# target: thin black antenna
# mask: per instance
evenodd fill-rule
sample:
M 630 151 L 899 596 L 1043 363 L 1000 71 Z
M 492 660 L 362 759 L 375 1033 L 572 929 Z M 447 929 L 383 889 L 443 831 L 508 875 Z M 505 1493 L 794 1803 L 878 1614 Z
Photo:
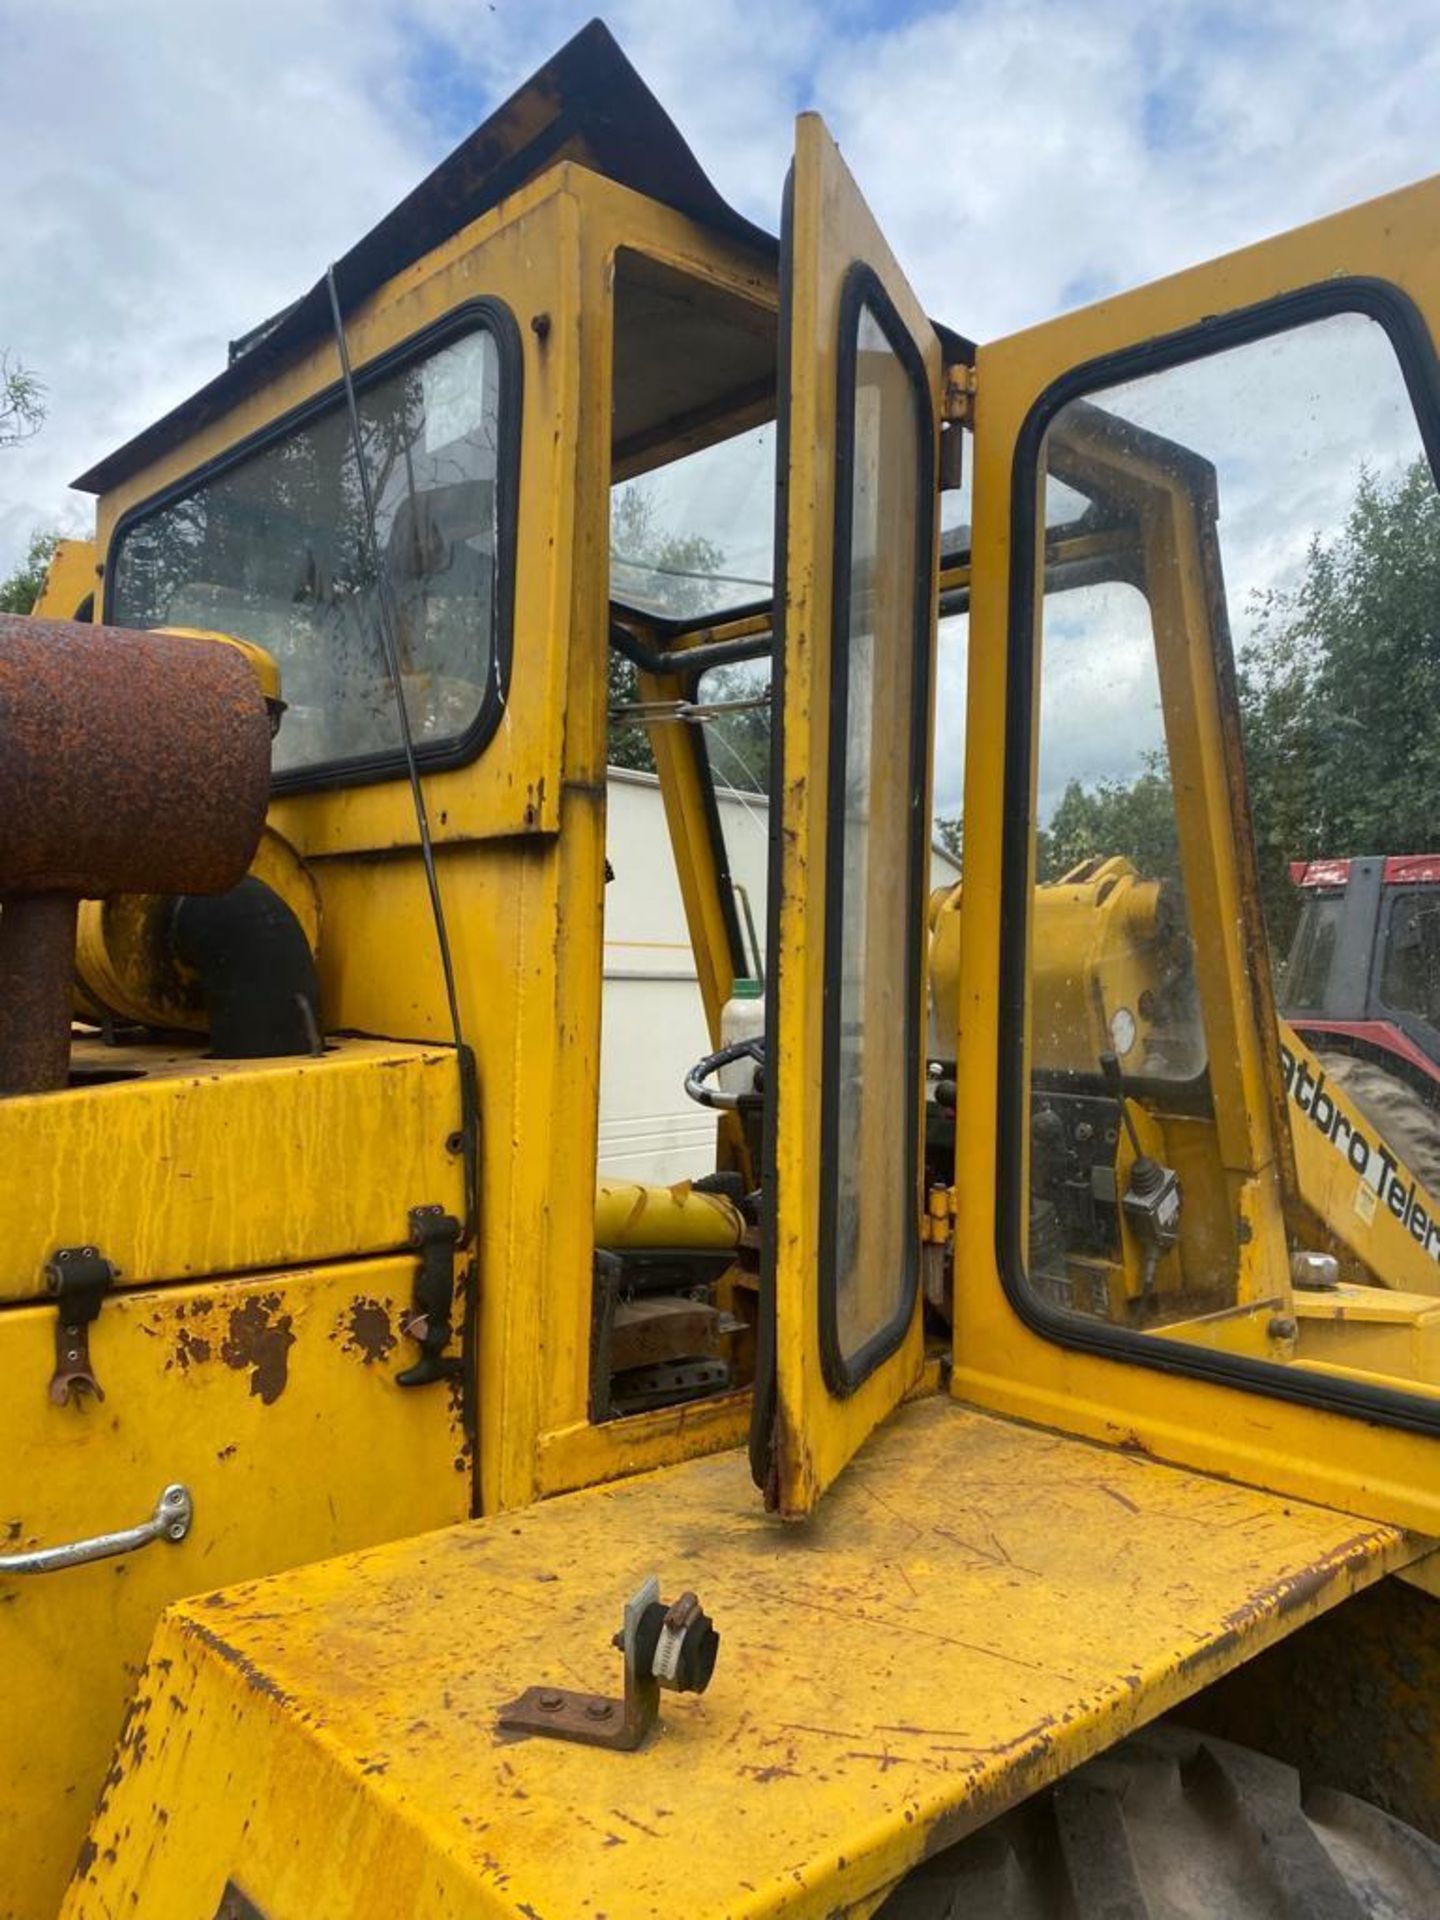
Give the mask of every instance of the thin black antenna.
M 365 451 L 345 330 L 332 263 L 325 272 L 333 326 L 361 491 L 366 544 L 375 585 L 382 645 L 394 695 L 402 748 L 417 825 L 419 842 L 439 952 L 460 1079 L 462 1152 L 464 1156 L 466 1239 L 473 1233 L 477 1218 L 477 1105 L 473 1081 L 473 1061 L 464 1039 L 452 955 L 435 861 L 426 801 L 404 697 L 397 634 L 389 580 L 379 552 L 376 506 Z

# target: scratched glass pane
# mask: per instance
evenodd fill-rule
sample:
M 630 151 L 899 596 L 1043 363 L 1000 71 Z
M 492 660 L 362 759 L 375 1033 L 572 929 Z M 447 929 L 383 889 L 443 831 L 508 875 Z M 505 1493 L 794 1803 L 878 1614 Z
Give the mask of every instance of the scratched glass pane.
M 840 643 L 847 650 L 841 790 L 830 802 L 839 835 L 838 1058 L 832 1062 L 839 1128 L 834 1173 L 833 1268 L 840 1347 L 847 1361 L 892 1325 L 905 1297 L 909 1240 L 915 1229 L 916 1194 L 906 1183 L 905 1146 L 915 1123 L 920 1062 L 907 1054 L 907 1016 L 912 988 L 907 845 L 914 823 L 904 771 L 908 767 L 915 682 L 915 479 L 919 455 L 915 398 L 908 374 L 869 311 L 861 309 L 857 357 L 847 619 Z
M 1440 734 L 1429 714 L 1440 649 L 1440 504 L 1395 352 L 1378 321 L 1344 313 L 1096 393 L 1059 411 L 1044 442 L 1044 497 L 1065 509 L 1047 525 L 1035 769 L 1035 869 L 1028 982 L 1029 1142 L 1024 1229 L 1030 1286 L 1051 1308 L 1296 1369 L 1330 1367 L 1440 1392 L 1440 1355 L 1421 1335 L 1440 1290 L 1440 804 Z
M 268 648 L 279 664 L 286 710 L 273 755 L 277 772 L 333 764 L 399 748 L 399 723 L 381 639 L 376 571 L 365 526 L 354 443 L 346 410 L 340 404 L 218 474 L 139 522 L 122 540 L 114 565 L 111 618 L 129 627 L 184 626 L 234 634 Z M 477 331 L 360 391 L 361 435 L 376 508 L 376 549 L 393 610 L 406 710 L 416 743 L 452 740 L 474 723 L 495 669 L 497 522 L 498 355 L 491 335 Z

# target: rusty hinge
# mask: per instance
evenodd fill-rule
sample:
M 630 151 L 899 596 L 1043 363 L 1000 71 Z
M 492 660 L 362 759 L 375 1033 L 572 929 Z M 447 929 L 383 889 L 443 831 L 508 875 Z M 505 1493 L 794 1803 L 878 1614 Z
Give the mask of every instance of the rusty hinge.
M 944 367 L 941 400 L 941 427 L 939 456 L 939 485 L 942 492 L 958 490 L 963 485 L 964 427 L 973 426 L 975 383 L 974 369 L 958 364 Z
M 460 1222 L 436 1203 L 411 1208 L 409 1216 L 409 1242 L 420 1254 L 412 1294 L 412 1311 L 402 1327 L 405 1334 L 416 1341 L 421 1350 L 418 1360 L 395 1376 L 397 1386 L 414 1387 L 460 1376 L 463 1361 L 444 1352 L 452 1339 L 456 1254 L 461 1234 Z
M 974 404 L 977 387 L 975 367 L 952 363 L 944 368 L 941 401 L 941 417 L 943 421 L 960 425 L 973 425 Z
M 923 1243 L 947 1247 L 953 1242 L 956 1211 L 956 1193 L 953 1187 L 937 1186 L 931 1188 L 927 1196 L 926 1206 L 921 1225 L 921 1239 Z
M 57 1302 L 55 1367 L 49 1385 L 49 1398 L 55 1405 L 67 1405 L 74 1395 L 88 1392 L 102 1402 L 105 1396 L 91 1366 L 88 1341 L 90 1323 L 98 1317 L 104 1297 L 118 1276 L 119 1269 L 101 1255 L 96 1246 L 86 1245 L 57 1249 L 43 1268 L 46 1286 Z

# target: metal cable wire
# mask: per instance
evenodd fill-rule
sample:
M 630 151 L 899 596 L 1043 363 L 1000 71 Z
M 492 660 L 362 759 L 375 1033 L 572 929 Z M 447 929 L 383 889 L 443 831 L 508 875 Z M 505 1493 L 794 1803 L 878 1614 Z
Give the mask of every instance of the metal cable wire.
M 325 273 L 333 326 L 360 487 L 368 558 L 374 576 L 382 646 L 393 689 L 402 749 L 416 820 L 423 866 L 435 930 L 460 1078 L 462 1147 L 465 1179 L 466 1237 L 473 1231 L 477 1216 L 477 1111 L 469 1052 L 464 1039 L 453 960 L 435 859 L 426 801 L 403 691 L 396 625 L 389 579 L 381 560 L 375 502 L 365 450 L 345 329 L 332 264 Z

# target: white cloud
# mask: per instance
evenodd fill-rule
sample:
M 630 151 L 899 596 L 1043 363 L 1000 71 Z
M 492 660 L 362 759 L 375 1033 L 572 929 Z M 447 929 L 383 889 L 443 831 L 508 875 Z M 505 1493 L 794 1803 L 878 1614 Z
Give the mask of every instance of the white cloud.
M 0 337 L 49 387 L 49 420 L 27 447 L 0 453 L 0 569 L 7 570 L 32 526 L 65 512 L 88 521 L 89 503 L 64 492 L 70 477 L 220 370 L 229 339 L 297 295 L 434 161 L 426 128 L 399 85 L 406 45 L 398 22 L 380 5 L 329 0 L 175 7 L 164 0 L 130 0 L 124 7 L 49 0 L 43 9 L 0 8 L 6 53 L 0 68 L 0 110 L 7 128 L 7 190 L 0 205 L 0 244 L 7 266 L 0 302 Z
M 774 227 L 796 108 L 819 106 L 923 297 L 940 317 L 981 338 L 1039 318 L 1063 303 L 1143 279 L 1422 174 L 1435 164 L 1434 115 L 1440 72 L 1431 0 L 1397 0 L 1385 10 L 1278 0 L 1246 9 L 1225 0 L 1142 7 L 1131 0 L 980 0 L 919 11 L 850 4 L 755 8 L 735 0 L 679 8 L 670 0 L 618 0 L 609 22 L 723 191 L 752 216 Z M 67 479 L 219 370 L 227 340 L 305 289 L 477 119 L 586 20 L 589 5 L 438 0 L 208 0 L 50 1 L 41 9 L 0 0 L 8 190 L 0 207 L 0 336 L 50 387 L 50 421 L 30 446 L 0 453 L 0 573 L 9 569 L 33 526 L 90 509 L 64 492 Z

